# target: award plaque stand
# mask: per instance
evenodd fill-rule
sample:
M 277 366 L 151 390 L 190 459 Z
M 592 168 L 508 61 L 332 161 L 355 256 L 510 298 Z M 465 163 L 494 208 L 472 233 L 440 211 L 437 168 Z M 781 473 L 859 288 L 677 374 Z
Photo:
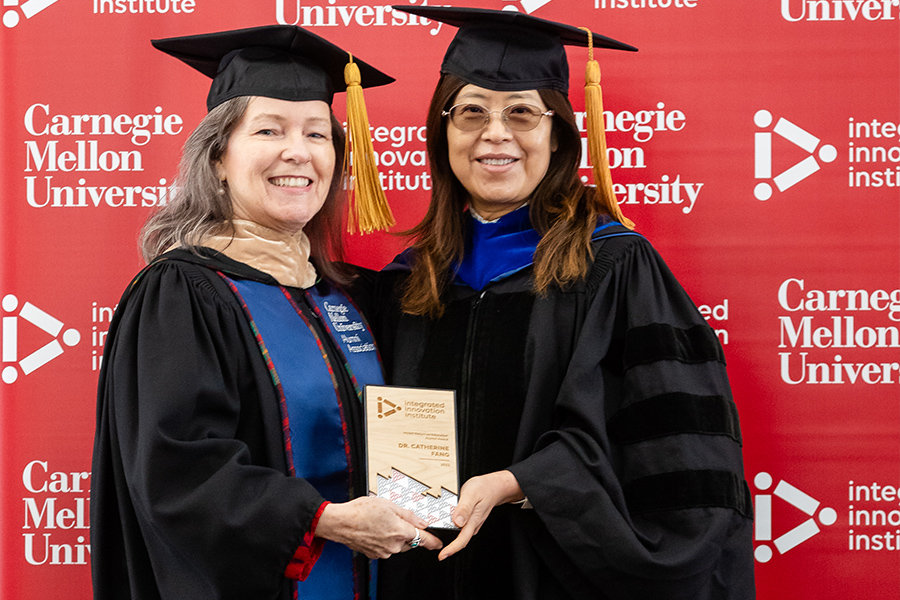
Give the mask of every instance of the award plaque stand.
M 365 412 L 367 478 L 369 495 L 385 498 L 411 511 L 429 523 L 430 528 L 457 529 L 451 522 L 452 511 L 457 504 L 459 492 L 455 403 L 455 391 L 366 385 L 364 394 Z

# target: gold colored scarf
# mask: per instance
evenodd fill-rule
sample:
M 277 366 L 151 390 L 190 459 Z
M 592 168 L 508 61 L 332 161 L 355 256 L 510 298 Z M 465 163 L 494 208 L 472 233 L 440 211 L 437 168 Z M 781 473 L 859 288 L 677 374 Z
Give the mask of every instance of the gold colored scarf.
M 205 237 L 200 244 L 218 251 L 232 259 L 250 266 L 271 276 L 281 285 L 292 287 L 309 288 L 315 284 L 317 277 L 316 270 L 309 260 L 310 244 L 308 237 L 302 230 L 291 236 L 273 230 L 252 221 L 236 219 L 231 220 L 233 235 L 223 234 Z

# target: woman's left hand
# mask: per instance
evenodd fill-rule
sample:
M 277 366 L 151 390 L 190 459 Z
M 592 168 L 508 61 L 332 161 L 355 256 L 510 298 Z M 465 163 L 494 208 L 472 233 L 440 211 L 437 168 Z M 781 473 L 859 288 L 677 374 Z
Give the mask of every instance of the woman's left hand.
M 514 475 L 509 471 L 503 470 L 471 478 L 461 487 L 459 502 L 454 512 L 453 523 L 461 529 L 456 539 L 440 552 L 438 559 L 444 560 L 466 547 L 471 539 L 479 530 L 493 508 L 504 503 L 522 500 L 524 495 Z

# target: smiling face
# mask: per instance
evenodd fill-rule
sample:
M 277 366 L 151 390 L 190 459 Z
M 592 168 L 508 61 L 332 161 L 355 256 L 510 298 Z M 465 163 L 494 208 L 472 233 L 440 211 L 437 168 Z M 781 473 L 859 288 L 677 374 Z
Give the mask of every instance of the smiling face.
M 475 131 L 461 131 L 448 120 L 446 124 L 450 167 L 470 196 L 470 204 L 479 215 L 490 220 L 498 218 L 524 204 L 546 174 L 552 153 L 556 148 L 552 132 L 552 118 L 543 117 L 535 129 L 523 132 L 510 130 L 502 121 L 499 111 L 512 104 L 530 104 L 544 112 L 547 108 L 536 90 L 509 92 L 494 91 L 469 84 L 462 88 L 454 99 L 453 104 L 467 103 L 478 104 L 494 112 L 487 125 Z
M 235 218 L 248 220 L 289 235 L 297 233 L 322 207 L 330 190 L 335 164 L 330 106 L 322 101 L 287 101 L 264 97 L 253 97 L 249 103 L 246 112 L 230 136 L 226 150 L 217 166 L 219 177 L 227 183 Z

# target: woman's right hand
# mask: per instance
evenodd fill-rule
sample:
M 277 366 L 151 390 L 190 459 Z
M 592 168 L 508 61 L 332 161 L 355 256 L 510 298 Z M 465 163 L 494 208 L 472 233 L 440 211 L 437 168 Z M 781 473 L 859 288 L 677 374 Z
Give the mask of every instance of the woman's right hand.
M 415 538 L 417 528 L 421 537 L 420 546 L 432 550 L 439 550 L 443 543 L 436 537 L 425 531 L 427 523 L 410 511 L 406 510 L 383 498 L 363 497 L 348 502 L 327 504 L 320 516 L 315 532 L 315 536 L 343 544 L 355 551 L 365 554 L 369 559 L 384 558 L 410 549 L 409 543 Z

